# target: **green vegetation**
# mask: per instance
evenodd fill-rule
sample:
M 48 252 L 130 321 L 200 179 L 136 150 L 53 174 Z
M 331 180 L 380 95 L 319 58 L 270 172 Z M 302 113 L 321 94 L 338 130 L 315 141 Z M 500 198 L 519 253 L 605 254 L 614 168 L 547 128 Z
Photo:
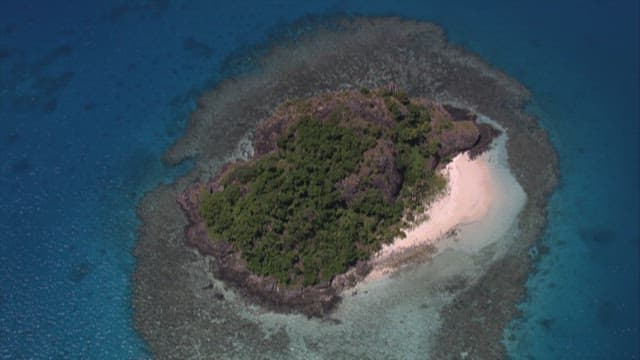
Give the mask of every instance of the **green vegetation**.
M 445 187 L 443 179 L 435 174 L 429 165 L 438 149 L 438 138 L 431 134 L 429 111 L 423 106 L 410 102 L 406 94 L 382 94 L 361 90 L 368 96 L 384 96 L 386 106 L 396 121 L 393 127 L 383 126 L 375 122 L 351 121 L 357 116 L 339 105 L 328 119 L 321 120 L 305 115 L 278 140 L 278 150 L 251 161 L 237 164 L 220 179 L 222 190 L 214 193 L 204 192 L 201 197 L 199 213 L 205 221 L 211 238 L 230 241 L 247 261 L 250 270 L 261 275 L 274 276 L 283 285 L 312 285 L 344 272 L 359 260 L 365 260 L 383 244 L 402 234 L 403 215 L 412 216 L 412 211 L 418 211 L 426 197 Z M 336 185 L 365 166 L 365 152 L 375 147 L 379 140 L 391 141 L 396 150 L 395 157 L 399 173 L 403 179 L 399 194 L 393 199 L 386 198 L 369 178 L 363 178 L 352 200 L 346 201 Z

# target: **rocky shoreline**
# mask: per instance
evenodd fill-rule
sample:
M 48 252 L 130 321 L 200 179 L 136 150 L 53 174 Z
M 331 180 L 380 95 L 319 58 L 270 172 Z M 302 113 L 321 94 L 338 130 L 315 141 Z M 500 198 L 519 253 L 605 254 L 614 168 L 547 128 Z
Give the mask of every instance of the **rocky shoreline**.
M 158 358 L 204 357 L 212 353 L 224 358 L 260 356 L 275 358 L 295 357 L 291 344 L 300 344 L 283 324 L 268 329 L 243 314 L 246 309 L 245 304 L 211 274 L 220 270 L 214 262 L 185 247 L 184 229 L 189 220 L 174 201 L 194 180 L 211 178 L 229 158 L 230 152 L 261 119 L 266 119 L 277 104 L 289 98 L 309 97 L 324 92 L 349 88 L 376 87 L 394 80 L 412 96 L 424 97 L 486 115 L 504 127 L 508 135 L 507 151 L 510 168 L 527 195 L 527 202 L 519 217 L 517 240 L 510 242 L 505 255 L 489 264 L 479 278 L 462 281 L 461 285 L 446 291 L 454 298 L 438 309 L 439 319 L 435 336 L 423 340 L 433 345 L 429 349 L 431 358 L 456 358 L 465 353 L 471 358 L 492 359 L 504 357 L 503 330 L 510 320 L 518 314 L 516 306 L 525 296 L 525 283 L 532 261 L 528 250 L 536 244 L 545 225 L 547 198 L 557 182 L 557 159 L 545 133 L 531 116 L 522 111 L 530 95 L 522 85 L 460 48 L 446 43 L 443 31 L 435 25 L 396 18 L 340 18 L 331 20 L 338 27 L 321 25 L 295 41 L 275 44 L 260 60 L 261 73 L 240 76 L 224 82 L 200 98 L 198 108 L 192 116 L 185 134 L 165 155 L 167 163 L 176 164 L 188 159 L 196 159 L 194 170 L 171 185 L 163 185 L 145 196 L 137 210 L 142 221 L 136 253 L 138 261 L 134 276 L 133 297 L 135 326 Z M 331 346 L 346 339 L 340 336 L 329 339 L 330 345 L 305 338 L 304 345 L 308 350 L 329 356 Z M 201 251 L 225 254 L 225 248 L 208 248 L 196 241 L 193 245 L 202 247 Z M 359 352 L 352 352 L 353 357 L 366 356 Z
M 195 249 L 204 256 L 211 256 L 214 260 L 211 270 L 216 277 L 234 288 L 244 297 L 251 302 L 272 310 L 284 313 L 299 312 L 311 317 L 322 317 L 334 309 L 341 299 L 340 294 L 341 290 L 354 284 L 365 277 L 371 268 L 367 262 L 360 262 L 352 269 L 346 273 L 336 277 L 330 282 L 326 282 L 312 286 L 291 288 L 281 287 L 274 278 L 255 275 L 248 268 L 238 252 L 234 251 L 232 245 L 225 241 L 214 241 L 209 239 L 204 223 L 197 212 L 197 204 L 192 201 L 201 190 L 202 184 L 196 182 L 178 196 L 177 200 L 189 220 L 189 224 L 185 228 L 185 244 Z

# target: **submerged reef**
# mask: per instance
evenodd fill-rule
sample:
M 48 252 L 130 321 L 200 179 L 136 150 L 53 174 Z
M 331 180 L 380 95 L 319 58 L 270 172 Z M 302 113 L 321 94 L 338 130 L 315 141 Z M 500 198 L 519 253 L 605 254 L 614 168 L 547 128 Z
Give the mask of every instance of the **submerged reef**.
M 505 354 L 502 339 L 504 326 L 517 314 L 516 304 L 523 299 L 525 282 L 532 265 L 528 250 L 536 243 L 545 224 L 546 198 L 557 182 L 556 157 L 545 133 L 523 109 L 529 99 L 529 92 L 513 79 L 488 65 L 476 56 L 446 42 L 442 29 L 432 24 L 396 18 L 331 18 L 314 24 L 311 31 L 290 31 L 301 36 L 275 42 L 255 60 L 259 70 L 228 79 L 201 96 L 184 135 L 166 152 L 164 160 L 170 165 L 194 158 L 194 170 L 169 185 L 162 185 L 145 196 L 137 210 L 142 221 L 135 253 L 138 259 L 133 284 L 134 323 L 157 358 L 217 357 L 224 358 L 378 358 L 402 358 L 402 351 L 438 359 L 465 356 L 476 359 L 502 358 Z M 475 267 L 473 274 L 434 275 L 409 284 L 400 291 L 372 299 L 364 291 L 354 295 L 348 308 L 322 320 L 308 320 L 297 315 L 276 315 L 245 301 L 247 294 L 220 281 L 226 276 L 218 261 L 186 246 L 185 228 L 194 219 L 175 202 L 190 185 L 216 177 L 225 163 L 269 152 L 271 141 L 262 142 L 258 123 L 274 116 L 278 105 L 290 99 L 305 99 L 331 92 L 344 91 L 354 94 L 361 88 L 376 89 L 393 81 L 412 98 L 427 98 L 444 105 L 442 109 L 453 119 L 466 116 L 464 109 L 489 117 L 506 131 L 509 167 L 526 194 L 527 200 L 517 219 L 515 236 L 502 242 L 499 251 L 492 246 L 471 259 Z M 384 321 L 395 311 L 408 313 L 422 325 L 408 333 Z M 424 300 L 425 306 L 406 303 L 410 297 Z M 387 328 L 399 335 L 394 341 L 387 342 L 393 335 Z M 475 146 L 488 146 L 488 142 L 480 141 Z

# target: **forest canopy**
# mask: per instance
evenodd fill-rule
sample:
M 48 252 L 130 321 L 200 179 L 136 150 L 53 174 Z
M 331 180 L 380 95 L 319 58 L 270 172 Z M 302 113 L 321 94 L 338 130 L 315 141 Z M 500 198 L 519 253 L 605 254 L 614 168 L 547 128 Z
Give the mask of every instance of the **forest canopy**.
M 219 176 L 216 189 L 205 188 L 200 196 L 199 215 L 205 222 L 210 238 L 230 242 L 246 261 L 250 270 L 259 275 L 272 276 L 285 286 L 311 285 L 330 280 L 361 260 L 366 260 L 384 244 L 403 234 L 402 230 L 415 212 L 421 211 L 428 198 L 445 188 L 446 182 L 435 170 L 445 157 L 441 152 L 441 135 L 453 129 L 453 122 L 445 117 L 432 119 L 434 112 L 428 105 L 410 100 L 404 92 L 365 89 L 359 92 L 354 91 L 286 103 L 277 113 L 273 128 L 279 128 L 273 149 L 248 161 L 235 163 Z

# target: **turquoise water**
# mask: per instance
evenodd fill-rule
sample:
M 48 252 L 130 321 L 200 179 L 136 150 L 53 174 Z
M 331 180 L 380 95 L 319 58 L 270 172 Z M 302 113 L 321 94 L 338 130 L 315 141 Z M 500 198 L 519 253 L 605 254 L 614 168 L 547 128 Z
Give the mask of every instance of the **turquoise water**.
M 131 254 L 136 234 L 135 206 L 141 195 L 161 182 L 168 182 L 187 168 L 168 169 L 160 162 L 161 153 L 180 135 L 198 92 L 243 67 L 227 58 L 257 44 L 264 43 L 301 17 L 342 12 L 381 15 L 393 14 L 439 22 L 453 42 L 476 52 L 529 87 L 536 99 L 529 110 L 538 115 L 560 154 L 561 183 L 550 204 L 550 224 L 543 241 L 549 247 L 529 281 L 530 296 L 521 306 L 524 314 L 505 335 L 513 358 L 638 358 L 638 350 L 638 6 L 637 2 L 564 1 L 560 2 L 476 2 L 455 6 L 443 1 L 403 1 L 400 6 L 391 1 L 291 1 L 215 3 L 204 1 L 163 1 L 103 2 L 98 6 L 75 0 L 57 4 L 38 0 L 27 5 L 11 0 L 0 5 L 0 206 L 0 358 L 138 358 L 147 356 L 144 343 L 131 328 L 130 276 L 136 261 Z

